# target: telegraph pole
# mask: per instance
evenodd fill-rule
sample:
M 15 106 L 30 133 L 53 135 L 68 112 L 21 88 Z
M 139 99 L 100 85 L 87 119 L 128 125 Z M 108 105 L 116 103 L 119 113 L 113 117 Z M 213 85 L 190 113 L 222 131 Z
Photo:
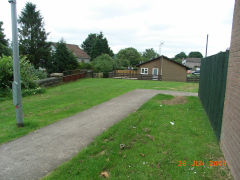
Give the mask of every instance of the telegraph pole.
M 207 34 L 206 47 L 205 57 L 207 57 L 208 47 L 208 34 Z
M 18 36 L 17 21 L 16 2 L 16 0 L 8 0 L 8 1 L 11 5 L 11 9 L 12 27 L 12 40 L 13 58 L 13 65 L 14 77 L 14 81 L 12 85 L 13 99 L 13 104 L 15 105 L 16 109 L 16 114 L 17 126 L 19 127 L 23 127 L 24 125 L 23 121 L 22 104 L 21 84 L 20 75 L 19 55 L 19 53 Z

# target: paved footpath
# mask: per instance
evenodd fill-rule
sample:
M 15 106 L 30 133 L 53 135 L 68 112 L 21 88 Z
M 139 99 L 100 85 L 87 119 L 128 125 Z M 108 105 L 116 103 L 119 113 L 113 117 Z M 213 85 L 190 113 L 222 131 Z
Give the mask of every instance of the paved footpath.
M 66 161 L 71 159 L 75 155 L 84 147 L 90 143 L 95 137 L 111 126 L 125 117 L 130 113 L 135 111 L 145 102 L 157 94 L 169 94 L 179 96 L 197 96 L 197 93 L 190 93 L 155 90 L 145 90 L 141 89 L 132 91 L 86 110 L 68 118 L 62 120 L 40 129 L 20 138 L 0 146 L 0 180 L 28 180 L 39 179 Z

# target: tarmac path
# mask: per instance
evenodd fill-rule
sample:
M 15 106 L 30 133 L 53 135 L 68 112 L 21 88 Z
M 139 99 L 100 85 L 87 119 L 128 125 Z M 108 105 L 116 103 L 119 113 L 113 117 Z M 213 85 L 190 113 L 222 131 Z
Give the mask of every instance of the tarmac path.
M 131 113 L 135 111 L 143 104 L 157 94 L 168 94 L 176 96 L 197 96 L 197 93 L 178 92 L 157 90 L 137 89 L 98 105 L 77 114 L 73 116 L 59 121 L 35 131 L 13 141 L 0 145 L 0 180 L 28 180 L 39 179 L 47 174 L 56 168 L 64 162 L 69 160 L 90 143 L 95 137 L 114 124 L 126 117 Z

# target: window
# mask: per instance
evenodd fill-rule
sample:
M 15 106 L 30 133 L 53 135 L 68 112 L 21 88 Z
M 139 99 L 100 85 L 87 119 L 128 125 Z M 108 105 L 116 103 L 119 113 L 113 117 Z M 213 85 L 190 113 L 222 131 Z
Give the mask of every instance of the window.
M 141 74 L 148 74 L 148 68 L 141 68 Z

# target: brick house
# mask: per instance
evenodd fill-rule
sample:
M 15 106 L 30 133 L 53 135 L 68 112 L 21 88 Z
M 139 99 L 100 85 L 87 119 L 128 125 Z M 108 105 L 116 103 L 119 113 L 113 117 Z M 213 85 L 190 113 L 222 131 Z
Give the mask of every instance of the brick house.
M 172 60 L 164 56 L 161 56 L 145 62 L 144 62 L 138 65 L 137 64 L 138 70 L 138 74 L 152 76 L 153 81 L 154 80 L 158 80 L 160 78 L 164 81 L 177 81 L 186 82 L 187 78 L 187 67 Z
M 90 57 L 90 56 L 77 45 L 71 44 L 66 44 L 66 46 L 70 52 L 71 51 L 77 58 L 78 62 L 80 62 L 89 63 L 91 58 Z M 56 49 L 56 43 L 52 43 L 51 48 L 54 52 Z
M 225 100 L 223 116 L 222 124 L 221 139 L 221 148 L 227 161 L 229 167 L 235 179 L 238 180 L 240 179 L 240 27 L 240 0 L 235 0 L 235 6 L 234 11 L 232 31 L 231 42 L 230 52 L 228 65 L 227 82 L 226 87 Z

